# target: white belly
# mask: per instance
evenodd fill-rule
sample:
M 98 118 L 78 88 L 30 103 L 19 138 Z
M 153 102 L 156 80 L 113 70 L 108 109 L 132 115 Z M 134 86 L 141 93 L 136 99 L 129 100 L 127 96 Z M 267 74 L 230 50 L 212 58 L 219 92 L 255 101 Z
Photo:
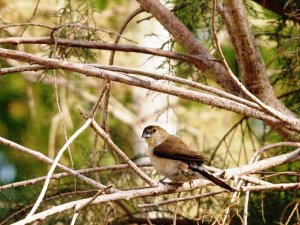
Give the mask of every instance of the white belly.
M 171 181 L 176 182 L 182 183 L 183 182 L 192 180 L 197 178 L 197 174 L 192 171 L 189 169 L 187 164 L 183 162 L 177 160 L 167 159 L 155 156 L 153 153 L 153 149 L 149 149 L 149 155 L 151 162 L 154 167 L 158 172 L 160 174 L 170 179 Z

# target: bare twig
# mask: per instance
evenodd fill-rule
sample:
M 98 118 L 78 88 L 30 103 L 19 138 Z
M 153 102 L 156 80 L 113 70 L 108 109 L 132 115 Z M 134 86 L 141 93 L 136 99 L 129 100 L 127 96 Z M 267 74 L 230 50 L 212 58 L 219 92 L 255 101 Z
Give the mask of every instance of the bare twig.
M 146 182 L 152 186 L 156 186 L 157 184 L 146 174 L 133 162 L 129 159 L 123 151 L 116 145 L 114 143 L 110 138 L 104 131 L 97 123 L 93 118 L 90 125 L 100 137 L 107 143 L 122 160 L 126 163 Z M 85 118 L 87 117 L 85 116 L 84 116 Z
M 111 188 L 113 187 L 111 186 L 107 186 L 107 187 L 103 189 L 98 191 L 93 197 L 88 199 L 86 202 L 79 204 L 75 205 L 74 209 L 75 212 L 72 218 L 71 225 L 75 225 L 76 220 L 79 215 L 80 211 L 89 205 L 100 195 Z
M 194 200 L 200 198 L 209 197 L 223 193 L 226 193 L 226 190 L 219 190 L 221 191 L 210 192 L 202 194 L 189 196 L 187 197 L 178 197 L 174 199 L 170 199 L 163 201 L 153 203 L 143 204 L 139 204 L 138 206 L 142 208 L 145 207 L 158 207 L 163 205 L 170 204 L 177 202 L 192 200 Z
M 128 200 L 134 198 L 146 196 L 160 195 L 172 193 L 185 191 L 189 191 L 193 189 L 201 187 L 210 183 L 208 180 L 193 180 L 193 187 L 188 183 L 184 183 L 182 187 L 166 185 L 160 185 L 156 187 L 151 187 L 140 189 L 135 189 L 120 191 L 113 193 L 99 196 L 94 200 L 92 204 L 96 204 L 111 201 L 116 201 L 122 199 Z M 300 156 L 300 149 L 297 149 L 292 152 L 259 161 L 252 164 L 244 166 L 240 168 L 236 168 L 226 169 L 225 174 L 228 170 L 230 174 L 237 175 L 241 175 L 243 174 L 261 170 L 262 168 L 266 169 L 275 166 L 294 161 L 299 160 Z M 48 216 L 73 208 L 77 204 L 81 204 L 91 198 L 87 198 L 89 199 L 84 199 L 70 202 L 63 204 L 41 212 L 34 215 L 28 219 L 19 221 L 14 224 L 19 225 L 26 223 L 24 222 L 29 223 Z M 300 185 L 298 182 L 293 184 L 274 184 L 266 186 L 246 187 L 243 188 L 244 191 L 252 191 L 266 190 L 269 188 L 273 190 L 280 190 L 299 189 Z
M 269 113 L 273 116 L 285 122 L 289 123 L 292 121 L 296 120 L 296 118 L 292 118 L 292 117 L 285 114 L 268 105 L 263 102 L 249 91 L 248 90 L 238 79 L 233 73 L 228 65 L 222 52 L 220 44 L 218 40 L 217 35 L 215 28 L 215 22 L 216 2 L 218 0 L 213 0 L 212 15 L 212 23 L 211 23 L 214 40 L 217 50 L 221 58 L 222 63 L 226 69 L 227 73 L 241 90 L 242 90 L 243 94 L 254 102 L 258 104 L 265 112 Z
M 234 102 L 227 99 L 220 98 L 215 96 L 213 97 L 206 94 L 184 89 L 159 84 L 154 82 L 155 81 L 144 80 L 140 78 L 137 78 L 126 75 L 118 74 L 111 72 L 84 66 L 73 63 L 62 61 L 55 59 L 47 59 L 39 57 L 26 53 L 21 53 L 14 50 L 0 49 L 0 57 L 6 57 L 16 59 L 27 62 L 36 63 L 49 66 L 55 68 L 59 68 L 81 73 L 89 76 L 93 76 L 110 80 L 112 80 L 132 85 L 143 87 L 152 90 L 162 92 L 173 95 L 183 98 L 187 99 L 201 102 L 240 113 L 248 116 L 252 116 L 263 120 L 271 124 L 276 127 L 281 126 L 296 131 L 300 130 L 300 122 L 297 120 L 290 124 L 283 124 L 276 119 L 258 110 L 250 108 L 239 103 Z
M 83 174 L 87 174 L 91 173 L 107 171 L 122 170 L 130 168 L 127 164 L 118 164 L 120 165 L 115 165 L 98 167 L 83 169 L 74 171 L 74 173 L 82 175 Z M 23 181 L 21 181 L 13 183 L 0 186 L 0 191 L 13 188 L 24 186 L 32 185 L 45 180 L 47 176 L 41 176 L 43 177 L 39 177 Z M 63 173 L 59 173 L 55 174 L 50 178 L 52 179 L 59 179 L 68 176 L 73 175 L 64 171 Z M 151 167 L 151 165 L 149 164 L 135 164 L 139 167 Z M 77 176 L 78 178 L 77 174 L 72 176 Z M 57 166 L 60 167 L 60 164 Z
M 197 56 L 193 55 L 174 52 L 160 49 L 141 47 L 134 45 L 125 45 L 94 42 L 92 41 L 83 41 L 66 39 L 58 38 L 54 40 L 49 37 L 30 38 L 26 37 L 11 37 L 9 38 L 0 38 L 0 44 L 10 44 L 14 45 L 27 44 L 44 44 L 53 45 L 55 44 L 63 46 L 83 48 L 91 49 L 110 50 L 128 52 L 132 52 L 139 53 L 148 54 L 180 60 L 191 62 L 197 62 L 203 60 L 200 54 Z M 210 59 L 205 58 L 205 60 L 212 61 L 219 61 L 217 60 L 208 58 Z
M 12 148 L 21 152 L 27 154 L 36 158 L 41 161 L 46 163 L 52 165 L 54 161 L 43 154 L 37 151 L 30 149 L 11 141 L 6 139 L 2 137 L 0 137 L 0 143 L 5 146 Z M 58 163 L 57 166 L 59 168 L 66 172 L 66 173 L 76 177 L 86 183 L 98 189 L 102 189 L 106 187 L 107 186 L 101 185 L 103 184 L 98 183 L 91 179 L 87 177 L 86 177 L 78 172 L 71 169 L 63 165 Z
M 284 190 L 296 190 L 300 189 L 300 183 L 282 183 L 280 184 L 276 184 L 261 186 L 248 186 L 242 187 L 242 191 L 254 191 L 271 190 L 281 191 Z
M 39 206 L 43 199 L 45 195 L 49 185 L 51 177 L 59 161 L 59 160 L 64 152 L 73 141 L 89 126 L 92 121 L 92 119 L 88 119 L 81 128 L 78 129 L 70 138 L 59 151 L 52 164 L 50 170 L 49 170 L 43 187 L 41 191 L 39 196 L 30 212 L 27 215 L 25 220 L 27 219 L 29 220 L 35 212 Z

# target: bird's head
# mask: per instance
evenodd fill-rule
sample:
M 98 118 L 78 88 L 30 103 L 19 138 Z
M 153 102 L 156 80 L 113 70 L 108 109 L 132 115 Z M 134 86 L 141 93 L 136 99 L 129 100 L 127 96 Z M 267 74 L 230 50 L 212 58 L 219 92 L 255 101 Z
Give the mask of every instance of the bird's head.
M 151 125 L 146 127 L 145 127 L 142 134 L 142 138 L 145 138 L 145 140 L 148 144 L 149 146 L 154 147 L 158 145 L 164 141 L 169 135 L 166 130 L 159 126 Z

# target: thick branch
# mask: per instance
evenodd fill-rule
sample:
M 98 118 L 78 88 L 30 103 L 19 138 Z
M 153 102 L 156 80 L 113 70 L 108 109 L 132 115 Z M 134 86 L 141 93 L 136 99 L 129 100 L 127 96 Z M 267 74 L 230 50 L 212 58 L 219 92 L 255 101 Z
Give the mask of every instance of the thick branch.
M 211 182 L 207 180 L 194 180 L 192 186 L 188 183 L 184 183 L 182 187 L 166 185 L 161 185 L 157 187 L 151 187 L 142 189 L 138 189 L 119 191 L 115 193 L 98 196 L 92 204 L 96 204 L 119 200 L 129 200 L 135 198 L 147 196 L 154 196 L 178 192 L 187 191 L 204 186 Z M 225 169 L 225 173 L 229 173 L 234 176 L 261 170 L 280 165 L 285 163 L 294 161 L 299 160 L 300 156 L 300 149 L 297 149 L 292 152 L 283 155 L 277 156 L 256 162 L 256 163 L 242 167 L 242 169 L 238 168 L 234 168 L 226 170 Z M 89 200 L 90 198 L 69 202 L 58 206 L 56 206 L 42 212 L 35 214 L 31 218 L 18 221 L 13 225 L 21 225 L 35 221 L 66 210 L 74 208 L 77 204 L 81 204 Z M 276 190 L 275 186 L 280 186 L 280 184 L 276 185 L 270 186 L 270 188 Z M 299 188 L 299 185 L 295 185 L 291 185 L 295 188 Z M 284 185 L 289 187 L 290 189 L 289 185 Z M 283 189 L 282 185 L 280 189 Z
M 235 94 L 239 94 L 240 90 L 238 86 L 234 83 L 231 77 L 226 76 L 226 70 L 221 64 L 208 60 L 209 59 L 213 58 L 208 51 L 195 37 L 187 28 L 186 26 L 179 21 L 177 17 L 162 4 L 158 1 L 154 0 L 137 0 L 140 4 L 142 9 L 152 14 L 165 29 L 173 36 L 175 40 L 183 46 L 190 54 L 195 55 L 200 55 L 204 59 L 201 61 L 195 62 L 194 65 L 222 87 L 223 89 Z
M 263 120 L 275 127 L 284 127 L 291 130 L 300 131 L 300 121 L 295 119 L 292 124 L 284 123 L 281 121 L 258 110 L 230 100 L 215 96 L 212 96 L 207 94 L 168 85 L 168 86 L 152 80 L 148 80 L 103 70 L 80 64 L 48 58 L 38 57 L 30 54 L 17 51 L 0 48 L 0 57 L 13 59 L 23 61 L 23 62 L 34 63 L 58 69 L 63 69 L 83 74 L 89 76 L 97 77 L 103 79 L 109 80 L 136 86 L 163 93 L 170 94 L 185 99 L 199 102 L 236 112 L 246 116 L 258 118 Z
M 288 115 L 292 115 L 292 113 L 277 99 L 275 95 L 272 87 L 269 81 L 265 65 L 256 43 L 248 22 L 242 0 L 225 0 L 223 10 L 219 10 L 225 22 L 227 29 L 232 41 L 235 51 L 237 60 L 242 73 L 242 80 L 247 89 L 261 100 L 267 104 L 284 113 Z

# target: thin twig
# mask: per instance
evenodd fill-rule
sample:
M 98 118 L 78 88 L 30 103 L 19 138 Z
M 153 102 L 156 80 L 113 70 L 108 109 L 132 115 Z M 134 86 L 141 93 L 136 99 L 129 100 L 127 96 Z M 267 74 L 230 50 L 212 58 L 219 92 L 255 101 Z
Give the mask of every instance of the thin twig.
M 212 33 L 214 38 L 214 42 L 217 50 L 220 56 L 222 64 L 223 64 L 227 72 L 227 73 L 241 90 L 245 96 L 250 98 L 250 99 L 256 103 L 266 112 L 277 118 L 284 122 L 289 123 L 295 120 L 296 119 L 291 117 L 287 115 L 286 115 L 270 106 L 266 104 L 259 99 L 249 91 L 248 90 L 238 79 L 233 73 L 227 63 L 223 53 L 219 42 L 218 39 L 215 27 L 215 22 L 216 2 L 218 0 L 213 0 L 212 15 L 212 23 L 211 21 Z
M 111 194 L 107 194 L 99 196 L 94 200 L 92 204 L 102 203 L 111 201 L 115 201 L 123 199 L 129 200 L 129 199 L 147 196 L 160 195 L 192 190 L 203 186 L 209 184 L 210 182 L 206 180 L 194 180 L 192 186 L 185 182 L 181 187 L 168 185 L 160 185 L 156 187 L 151 187 L 139 189 L 135 189 L 120 191 Z M 238 168 L 227 169 L 225 172 L 230 171 L 236 173 L 233 175 L 240 175 L 251 172 L 261 170 L 263 164 L 265 169 L 279 165 L 289 162 L 298 160 L 300 157 L 300 149 L 297 149 L 292 152 L 277 156 L 267 159 L 242 167 L 242 169 Z M 49 216 L 65 210 L 73 208 L 77 204 L 79 204 L 87 201 L 87 199 L 81 199 L 56 206 L 44 211 L 38 213 L 26 220 L 20 220 L 13 225 L 20 225 L 25 223 L 29 223 L 37 220 L 41 218 L 45 218 Z M 298 190 L 300 186 L 299 182 L 294 184 L 277 184 L 266 186 L 257 186 L 256 190 L 255 187 L 250 187 L 251 191 L 268 190 L 268 188 L 275 190 L 286 190 L 298 188 Z M 246 191 L 250 190 L 245 188 L 245 192 Z M 248 169 L 244 168 L 247 167 Z
M 139 204 L 138 206 L 142 208 L 147 207 L 158 207 L 163 205 L 170 204 L 177 202 L 193 200 L 201 198 L 208 197 L 216 195 L 223 193 L 227 193 L 226 192 L 225 190 L 219 190 L 221 191 L 210 192 L 203 194 L 194 195 L 186 197 L 178 197 L 174 199 L 170 199 L 163 201 L 153 203 L 143 204 Z
M 94 173 L 98 172 L 109 171 L 122 170 L 130 168 L 127 164 L 120 164 L 118 165 L 104 166 L 100 167 L 96 167 L 78 170 L 74 171 L 74 173 L 82 175 L 85 174 Z M 40 177 L 27 180 L 17 182 L 0 186 L 0 191 L 1 191 L 13 188 L 25 186 L 32 185 L 45 180 L 47 176 L 44 176 Z M 52 179 L 58 179 L 69 176 L 71 176 L 73 175 L 71 174 L 67 172 L 62 172 L 64 173 L 59 173 L 55 174 L 50 178 Z M 139 167 L 152 167 L 151 165 L 147 163 L 142 163 L 144 164 L 135 164 Z M 74 175 L 73 176 L 80 177 L 79 176 L 75 175 Z M 58 167 L 60 167 L 59 164 Z
M 54 161 L 43 154 L 41 152 L 30 149 L 11 141 L 6 139 L 2 137 L 0 137 L 0 143 L 3 145 L 21 152 L 31 156 L 37 159 L 50 165 L 51 165 L 55 162 Z M 107 187 L 103 185 L 99 183 L 98 183 L 91 179 L 87 177 L 86 177 L 80 173 L 69 168 L 59 163 L 57 165 L 58 169 L 59 168 L 66 172 L 66 173 L 76 177 L 86 183 L 94 187 L 94 188 L 101 189 Z
M 64 145 L 59 151 L 49 171 L 48 172 L 44 185 L 41 191 L 39 196 L 30 212 L 27 215 L 25 221 L 30 219 L 33 215 L 41 203 L 45 195 L 49 185 L 51 177 L 61 157 L 64 152 L 73 141 L 90 125 L 92 121 L 92 119 L 88 119 L 84 124 L 84 125 L 77 130 Z
M 75 205 L 74 209 L 75 212 L 72 218 L 71 225 L 75 225 L 75 223 L 80 212 L 81 211 L 86 207 L 92 203 L 97 197 L 111 188 L 113 187 L 111 185 L 101 190 L 98 190 L 96 194 L 91 198 L 89 199 L 85 202 L 79 205 Z
M 177 219 L 177 215 L 178 205 L 178 201 L 176 201 L 175 204 L 173 214 L 173 225 L 174 225 L 178 224 L 176 223 Z M 181 192 L 179 192 L 177 196 L 177 198 L 180 198 Z
M 136 172 L 143 180 L 152 186 L 157 186 L 157 184 L 146 174 L 133 162 L 129 159 L 123 151 L 116 145 L 114 143 L 110 138 L 106 132 L 100 127 L 94 119 L 93 118 L 90 124 L 91 126 L 98 135 L 114 150 L 116 154 Z M 81 115 L 88 120 L 89 120 L 85 115 Z
M 266 114 L 260 111 L 230 100 L 214 96 L 215 97 L 210 96 L 206 94 L 171 86 L 162 85 L 158 83 L 151 81 L 129 76 L 128 75 L 118 74 L 111 72 L 84 66 L 69 62 L 63 61 L 65 62 L 55 59 L 48 59 L 40 57 L 35 56 L 27 53 L 21 53 L 17 51 L 13 50 L 4 49 L 0 49 L 0 57 L 4 57 L 17 59 L 22 61 L 41 64 L 51 66 L 49 67 L 59 68 L 75 72 L 82 73 L 89 76 L 93 76 L 104 79 L 112 80 L 132 85 L 137 86 L 143 87 L 148 89 L 165 93 L 177 96 L 183 98 L 201 102 L 219 107 L 240 113 L 246 116 L 252 116 L 257 118 L 262 119 L 270 124 L 278 127 L 279 125 L 283 126 L 287 129 L 298 131 L 300 126 L 300 121 L 298 120 L 293 121 L 291 124 L 283 124 L 279 121 L 273 117 Z

